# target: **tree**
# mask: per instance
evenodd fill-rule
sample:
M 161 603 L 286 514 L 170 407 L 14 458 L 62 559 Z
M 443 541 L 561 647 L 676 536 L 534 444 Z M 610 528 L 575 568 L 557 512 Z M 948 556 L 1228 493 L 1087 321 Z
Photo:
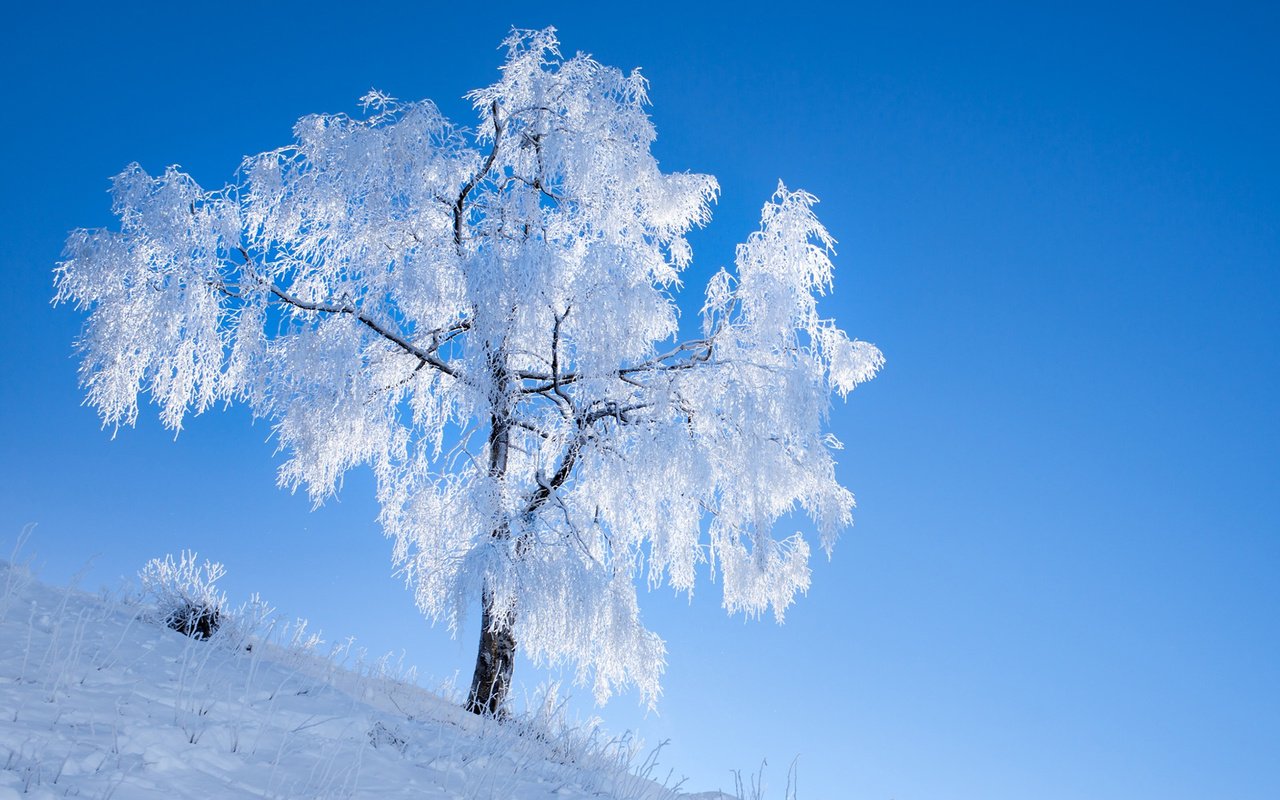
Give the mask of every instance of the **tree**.
M 675 290 L 692 254 L 684 234 L 707 221 L 719 188 L 712 176 L 661 172 L 649 150 L 656 134 L 646 111 L 646 81 L 581 55 L 562 60 L 553 30 L 512 32 L 500 81 L 468 95 L 481 117 L 475 131 L 453 126 L 430 101 L 402 103 L 375 91 L 363 98 L 364 116 L 316 115 L 298 121 L 293 144 L 245 159 L 233 183 L 209 192 L 175 167 L 154 178 L 134 163 L 113 180 L 118 229 L 73 231 L 56 272 L 56 299 L 89 311 L 81 341 L 83 385 L 106 427 L 136 422 L 139 394 L 148 393 L 169 429 L 221 402 L 243 402 L 270 423 L 286 455 L 278 482 L 319 502 L 336 492 L 347 469 L 368 464 L 375 474 L 381 522 L 423 614 L 455 631 L 477 599 L 482 607 L 481 641 L 467 705 L 476 712 L 497 712 L 508 691 L 517 641 L 539 663 L 571 663 L 601 703 L 618 687 L 635 685 L 650 703 L 657 697 L 665 645 L 639 622 L 637 581 L 691 593 L 699 563 L 720 574 L 727 611 L 778 616 L 809 583 L 808 545 L 799 534 L 775 540 L 773 523 L 798 507 L 812 517 L 828 555 L 839 531 L 850 523 L 854 497 L 836 481 L 832 453 L 840 444 L 824 431 L 831 399 L 875 375 L 883 356 L 818 315 L 815 297 L 830 286 L 832 238 L 815 218 L 813 196 L 779 186 L 754 234 L 737 249 L 735 272 L 719 271 L 707 286 L 700 336 L 679 343 Z

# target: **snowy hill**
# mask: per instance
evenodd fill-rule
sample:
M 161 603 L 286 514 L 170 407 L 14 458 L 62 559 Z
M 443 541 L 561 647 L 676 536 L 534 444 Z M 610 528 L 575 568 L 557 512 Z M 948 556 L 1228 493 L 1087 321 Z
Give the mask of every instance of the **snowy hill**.
M 39 584 L 26 566 L 0 561 L 0 799 L 77 797 L 125 800 L 149 798 L 443 798 L 469 800 L 532 798 L 655 800 L 729 798 L 719 794 L 685 795 L 648 777 L 656 771 L 656 750 L 646 754 L 627 737 L 612 739 L 591 725 L 573 727 L 558 721 L 553 698 L 544 712 L 501 724 L 474 716 L 411 683 L 412 676 L 385 659 L 367 663 L 348 642 L 330 647 L 308 633 L 305 624 L 272 619 L 260 603 L 228 615 L 223 629 L 210 640 L 192 639 L 162 625 L 155 607 L 135 597 L 101 596 Z

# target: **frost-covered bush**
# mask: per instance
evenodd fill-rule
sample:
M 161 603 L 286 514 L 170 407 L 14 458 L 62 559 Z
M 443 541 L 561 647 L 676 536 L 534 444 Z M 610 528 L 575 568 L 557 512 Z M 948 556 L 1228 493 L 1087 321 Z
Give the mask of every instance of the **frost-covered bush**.
M 196 553 L 184 550 L 176 562 L 171 554 L 161 559 L 151 559 L 139 573 L 143 599 L 155 608 L 157 618 L 172 629 L 196 639 L 209 639 L 223 625 L 228 613 L 227 595 L 217 589 L 216 582 L 226 574 L 223 564 L 207 560 L 198 565 Z

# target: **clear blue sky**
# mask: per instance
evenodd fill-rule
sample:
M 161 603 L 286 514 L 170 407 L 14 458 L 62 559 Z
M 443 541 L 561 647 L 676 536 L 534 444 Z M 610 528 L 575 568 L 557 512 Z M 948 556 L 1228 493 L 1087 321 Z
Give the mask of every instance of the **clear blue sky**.
M 133 159 L 152 169 L 179 162 L 207 186 L 226 181 L 242 156 L 286 143 L 292 122 L 303 113 L 349 111 L 371 86 L 408 99 L 431 97 L 456 119 L 468 119 L 462 93 L 493 80 L 507 28 L 557 25 L 565 48 L 650 77 L 662 166 L 714 173 L 724 189 L 712 228 L 696 236 L 691 295 L 749 230 L 779 177 L 821 197 L 820 216 L 841 243 L 830 315 L 887 353 L 887 370 L 834 411 L 833 428 L 847 444 L 839 473 L 860 499 L 857 522 L 783 626 L 725 617 L 714 585 L 704 582 L 691 605 L 658 592 L 645 597 L 645 617 L 669 643 L 661 716 L 643 719 L 630 695 L 600 711 L 613 729 L 636 725 L 649 740 L 673 739 L 662 760 L 699 788 L 730 787 L 729 770 L 768 762 L 776 798 L 789 760 L 799 753 L 800 800 L 1280 798 L 1280 436 L 1275 409 L 1280 377 L 1280 26 L 1274 5 L 933 6 L 900 4 L 833 11 L 797 3 L 703 9 L 699 4 L 219 3 L 176 12 L 172 3 L 10 8 L 0 34 L 5 164 L 0 204 L 5 310 L 0 316 L 0 544 L 33 521 L 45 577 L 61 582 L 95 553 L 88 589 L 131 575 L 147 558 L 189 546 L 227 563 L 233 596 L 256 592 L 336 636 L 355 635 L 374 652 L 400 648 L 433 675 L 470 674 L 475 626 L 456 642 L 422 622 L 391 572 L 367 474 L 352 474 L 339 501 L 313 513 L 305 499 L 276 490 L 269 430 L 238 409 L 194 419 L 175 443 L 151 415 L 113 441 L 81 403 L 70 346 L 82 319 L 71 308 L 50 309 L 51 271 L 68 229 L 110 223 L 106 180 Z M 520 664 L 517 677 L 534 685 L 541 677 Z

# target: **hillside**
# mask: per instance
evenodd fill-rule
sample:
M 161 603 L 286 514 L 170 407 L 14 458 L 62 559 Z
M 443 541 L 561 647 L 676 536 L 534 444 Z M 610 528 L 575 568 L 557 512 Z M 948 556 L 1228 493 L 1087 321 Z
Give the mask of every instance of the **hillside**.
M 0 561 L 0 799 L 77 797 L 125 800 L 192 798 L 395 798 L 479 800 L 525 798 L 672 800 L 677 797 L 720 798 L 722 794 L 682 795 L 657 764 L 658 750 L 645 751 L 628 737 L 611 738 L 593 724 L 573 726 L 561 721 L 553 694 L 542 711 L 502 723 L 468 714 L 452 703 L 413 684 L 413 673 L 388 659 L 368 660 L 349 641 L 330 646 L 309 633 L 304 622 L 281 620 L 259 602 L 227 615 L 223 629 L 208 640 L 190 638 L 164 626 L 156 606 L 135 594 L 90 593 L 40 584 L 25 565 Z

